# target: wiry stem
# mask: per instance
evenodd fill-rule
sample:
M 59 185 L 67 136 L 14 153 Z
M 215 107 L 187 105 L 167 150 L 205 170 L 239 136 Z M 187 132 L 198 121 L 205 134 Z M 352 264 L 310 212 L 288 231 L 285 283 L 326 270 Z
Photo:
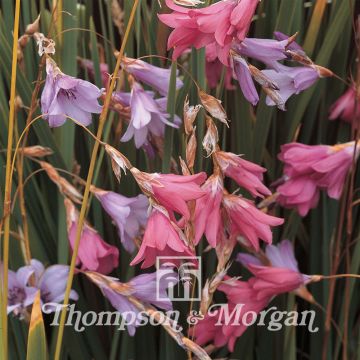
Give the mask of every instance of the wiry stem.
M 29 236 L 27 217 L 25 202 L 24 192 L 23 179 L 24 172 L 23 171 L 23 162 L 24 156 L 22 153 L 21 156 L 17 157 L 16 165 L 18 176 L 18 194 L 19 200 L 20 210 L 22 221 L 22 225 L 24 245 L 25 252 L 24 257 L 25 257 L 25 261 L 29 266 L 31 258 L 31 254 Z M 17 130 L 16 128 L 16 133 L 18 133 Z
M 14 25 L 13 34 L 13 44 L 12 63 L 11 80 L 10 95 L 9 118 L 7 150 L 5 180 L 4 208 L 4 230 L 3 253 L 3 283 L 1 299 L 2 301 L 1 313 L 2 319 L 2 328 L 0 331 L 0 336 L 2 339 L 3 350 L 2 348 L 2 359 L 8 359 L 8 346 L 7 342 L 8 338 L 7 329 L 7 313 L 8 291 L 8 276 L 9 254 L 10 224 L 11 182 L 12 184 L 11 167 L 14 125 L 15 109 L 15 98 L 17 67 L 18 36 L 20 15 L 20 0 L 16 0 Z
M 125 48 L 134 19 L 139 0 L 134 0 L 134 2 L 124 37 L 121 46 L 113 74 L 101 114 L 100 113 L 99 125 L 97 133 L 97 140 L 94 145 L 90 162 L 84 195 L 79 217 L 76 235 L 73 250 L 66 289 L 63 303 L 64 307 L 62 308 L 58 334 L 54 359 L 59 360 L 60 358 L 62 341 L 66 315 L 66 308 L 69 302 L 69 298 L 73 280 L 76 262 L 81 236 L 83 225 L 84 225 L 85 217 L 92 179 L 95 167 L 97 155 L 103 130 L 111 99 L 112 93 L 125 49 Z

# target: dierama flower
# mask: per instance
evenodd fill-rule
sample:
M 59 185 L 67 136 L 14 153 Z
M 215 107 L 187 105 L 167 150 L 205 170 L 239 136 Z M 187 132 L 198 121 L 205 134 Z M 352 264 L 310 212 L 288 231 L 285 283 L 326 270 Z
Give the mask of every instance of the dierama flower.
M 202 190 L 206 191 L 206 195 L 198 199 L 196 202 L 194 220 L 195 218 L 195 232 L 194 245 L 198 244 L 203 234 L 205 234 L 207 241 L 212 247 L 216 247 L 219 233 L 223 227 L 221 216 L 221 210 L 220 208 L 223 196 L 224 187 L 223 186 L 223 182 L 220 176 L 212 174 L 202 186 Z
M 241 42 L 245 37 L 259 1 L 257 0 L 223 0 L 204 8 L 196 9 L 189 9 L 175 5 L 171 0 L 166 0 L 166 5 L 174 11 L 170 14 L 162 14 L 158 15 L 161 21 L 170 27 L 174 29 L 168 39 L 168 49 L 174 48 L 173 57 L 175 59 L 189 48 L 194 47 L 198 49 L 206 46 L 210 44 L 215 44 L 217 55 L 220 60 L 224 65 L 228 65 L 228 56 L 232 41 L 235 37 Z
M 264 75 L 275 83 L 276 83 L 279 89 L 277 92 L 284 104 L 293 94 L 298 94 L 303 91 L 311 87 L 320 77 L 320 73 L 316 68 L 308 66 L 290 67 L 280 64 L 279 63 L 276 70 L 269 69 L 261 71 Z M 271 96 L 268 95 L 266 99 L 266 104 L 270 106 L 278 105 Z
M 300 54 L 305 55 L 305 53 L 302 47 L 295 41 L 291 41 L 286 47 L 286 49 L 293 51 L 294 51 Z M 294 38 L 294 35 L 293 37 L 289 37 L 289 36 L 279 31 L 275 31 L 274 34 L 275 39 L 279 41 L 283 41 L 288 39 L 290 38 Z
M 96 231 L 89 224 L 85 222 L 81 235 L 77 259 L 77 265 L 81 265 L 82 270 L 87 270 L 96 271 L 105 274 L 110 273 L 114 268 L 118 266 L 119 252 L 117 248 L 106 243 Z M 78 211 L 70 200 L 66 199 L 64 200 L 67 216 L 68 236 L 71 248 L 73 248 L 76 239 L 77 227 L 79 216 Z
M 63 73 L 52 59 L 47 58 L 46 69 L 47 75 L 44 88 L 41 97 L 41 109 L 45 119 L 46 119 L 51 127 L 57 127 L 64 124 L 67 116 L 71 117 L 86 127 L 91 123 L 91 113 L 100 113 L 102 109 L 97 100 L 101 95 L 101 90 L 89 82 L 69 76 Z
M 316 183 L 316 181 L 310 178 L 306 175 L 302 176 L 297 176 L 292 178 L 285 176 L 285 180 L 282 184 L 277 187 L 277 191 L 278 195 L 276 201 L 282 206 L 286 208 L 296 208 L 298 212 L 301 216 L 306 216 L 310 209 L 314 208 L 317 206 L 320 196 L 320 191 Z
M 92 191 L 100 202 L 102 206 L 112 219 L 118 230 L 119 237 L 124 247 L 128 252 L 132 253 L 135 249 L 134 239 L 139 235 L 141 227 L 145 227 L 147 220 L 147 211 L 149 204 L 147 197 L 141 194 L 135 197 L 128 198 L 122 195 L 109 191 L 93 188 Z
M 8 297 L 7 314 L 12 313 L 16 316 L 23 318 L 26 313 L 26 308 L 33 304 L 38 289 L 28 284 L 29 279 L 33 271 L 27 266 L 18 269 L 16 273 L 10 270 L 8 272 Z M 1 263 L 1 267 L 3 266 Z
M 240 235 L 245 239 L 247 245 L 254 249 L 255 251 L 259 251 L 259 241 L 260 239 L 269 244 L 272 242 L 272 237 L 271 226 L 277 226 L 283 224 L 284 220 L 283 219 L 266 214 L 256 208 L 253 202 L 239 196 L 225 194 L 223 202 L 225 210 L 227 211 L 230 221 L 230 231 L 233 236 Z
M 330 109 L 329 120 L 334 120 L 339 118 L 345 122 L 351 123 L 355 123 L 356 126 L 359 121 L 360 117 L 359 95 L 358 97 L 357 90 L 353 87 L 349 87 L 345 93 L 332 105 Z
M 189 208 L 188 210 L 187 202 L 198 199 L 206 194 L 206 192 L 200 188 L 206 178 L 206 174 L 203 172 L 193 175 L 185 176 L 181 175 L 152 173 L 152 174 L 142 172 L 134 167 L 130 169 L 135 179 L 143 191 L 149 196 L 154 199 L 170 213 L 174 211 L 183 216 L 187 221 L 190 217 Z
M 360 152 L 357 145 L 355 155 L 354 142 L 331 146 L 325 145 L 306 145 L 298 143 L 291 143 L 283 145 L 278 158 L 285 163 L 284 172 L 287 177 L 284 184 L 280 185 L 277 190 L 281 194 L 278 198 L 278 202 L 287 207 L 297 207 L 301 216 L 305 216 L 310 208 L 316 207 L 319 197 L 318 190 L 325 189 L 330 198 L 339 199 L 343 189 L 346 177 L 352 165 L 354 154 L 356 161 Z
M 248 319 L 244 319 L 244 314 L 258 313 L 266 307 L 270 300 L 269 297 L 264 297 L 258 298 L 258 293 L 252 286 L 252 281 L 247 282 L 231 279 L 226 281 L 217 288 L 225 293 L 228 300 L 227 306 L 229 314 L 237 312 L 233 321 L 227 322 L 222 308 L 212 309 L 206 314 L 205 318 L 192 328 L 190 334 L 194 335 L 196 343 L 202 346 L 211 342 L 217 347 L 227 346 L 230 352 L 233 352 L 236 340 L 245 332 L 248 326 Z
M 8 288 L 8 305 L 7 312 L 13 314 L 22 318 L 26 313 L 26 308 L 31 305 L 34 301 L 36 293 L 40 290 L 40 297 L 43 304 L 47 303 L 47 312 L 54 311 L 57 303 L 61 303 L 64 298 L 68 275 L 69 271 L 69 267 L 65 265 L 51 265 L 46 270 L 39 260 L 31 259 L 30 264 L 19 268 L 16 273 L 10 270 L 8 275 L 9 279 Z M 70 299 L 74 300 L 78 300 L 78 295 L 74 290 L 70 290 Z
M 171 221 L 169 216 L 165 211 L 161 211 L 158 209 L 154 209 L 149 217 L 144 236 L 138 253 L 129 265 L 135 265 L 143 261 L 141 268 L 147 268 L 154 265 L 158 256 L 195 256 L 186 242 L 185 236 L 175 223 Z
M 34 284 L 40 291 L 41 303 L 47 303 L 47 313 L 56 310 L 56 303 L 60 304 L 64 299 L 68 278 L 69 270 L 69 266 L 65 265 L 51 265 L 45 269 L 42 263 L 36 259 L 32 259 L 29 267 L 31 267 L 33 271 L 34 279 Z M 78 300 L 78 295 L 75 290 L 71 290 L 70 293 L 69 298 L 73 300 Z
M 166 69 L 155 66 L 141 60 L 124 57 L 122 60 L 122 65 L 126 71 L 128 73 L 135 77 L 136 80 L 148 85 L 158 92 L 163 96 L 167 96 L 169 88 L 170 82 L 171 73 L 171 69 Z M 184 85 L 177 75 L 176 80 L 176 89 L 179 89 Z M 177 73 L 178 76 L 178 70 Z
M 266 257 L 270 264 L 263 265 L 256 257 L 245 254 L 238 254 L 237 259 L 240 262 L 250 270 L 255 276 L 253 284 L 253 288 L 258 291 L 261 296 L 269 297 L 286 292 L 296 291 L 311 281 L 311 276 L 300 273 L 297 262 L 294 255 L 292 244 L 287 240 L 284 240 L 276 246 L 272 245 L 268 245 L 265 251 Z
M 241 42 L 235 42 L 232 48 L 235 52 L 244 57 L 248 57 L 261 62 L 265 64 L 269 68 L 277 69 L 278 65 L 279 65 L 278 61 L 288 58 L 285 52 L 289 45 L 293 41 L 292 37 L 279 41 L 270 39 L 250 38 L 246 38 Z
M 165 101 L 159 99 L 157 102 L 154 98 L 154 94 L 150 92 L 146 92 L 139 83 L 132 81 L 132 87 L 130 100 L 131 116 L 130 122 L 125 133 L 121 139 L 124 142 L 128 141 L 134 136 L 135 146 L 139 148 L 146 143 L 150 132 L 153 136 L 163 137 L 165 132 L 165 125 L 177 128 L 179 127 L 179 119 L 175 117 L 174 122 L 171 122 L 167 119 L 171 116 L 165 110 L 167 98 Z M 122 94 L 116 94 L 112 97 L 115 99 Z M 124 101 L 124 96 L 121 97 Z
M 255 276 L 250 278 L 247 282 L 228 278 L 217 288 L 226 294 L 229 314 L 235 313 L 236 314 L 231 323 L 226 323 L 224 312 L 219 309 L 209 311 L 201 322 L 194 327 L 191 331 L 199 345 L 204 345 L 212 341 L 217 348 L 226 345 L 232 353 L 237 338 L 243 334 L 247 328 L 249 323 L 247 318 L 243 319 L 245 314 L 257 314 L 265 308 L 275 296 L 288 292 L 293 292 L 311 302 L 313 301 L 311 294 L 306 290 L 305 285 L 311 281 L 311 276 L 305 275 L 299 272 L 296 260 L 294 256 L 292 246 L 289 241 L 283 241 L 277 246 L 266 246 L 266 254 L 269 264 L 265 265 L 257 258 L 253 256 L 245 254 L 239 254 L 237 260 L 247 267 Z
M 172 304 L 166 293 L 166 289 L 170 286 L 166 278 L 160 277 L 160 281 L 157 285 L 157 279 L 156 272 L 147 274 L 143 274 L 135 277 L 126 283 L 122 283 L 116 278 L 106 276 L 93 272 L 85 272 L 85 275 L 98 286 L 104 295 L 110 302 L 114 308 L 118 311 L 127 322 L 127 327 L 128 333 L 132 336 L 135 334 L 136 328 L 142 320 L 138 316 L 140 309 L 136 306 L 135 302 L 140 301 L 142 305 L 148 306 L 152 305 L 167 311 L 172 310 Z M 177 277 L 173 276 L 174 280 Z
M 247 101 L 251 103 L 254 107 L 259 102 L 259 96 L 252 77 L 249 66 L 245 59 L 236 55 L 232 55 L 232 64 L 234 71 L 236 77 L 238 81 L 243 94 Z
M 244 188 L 252 194 L 255 198 L 257 196 L 262 197 L 271 195 L 270 190 L 262 183 L 263 179 L 263 173 L 266 172 L 266 169 L 258 165 L 244 159 L 237 155 L 230 152 L 217 151 L 213 154 L 215 154 L 215 158 L 223 173 L 227 176 L 231 178 L 240 186 Z

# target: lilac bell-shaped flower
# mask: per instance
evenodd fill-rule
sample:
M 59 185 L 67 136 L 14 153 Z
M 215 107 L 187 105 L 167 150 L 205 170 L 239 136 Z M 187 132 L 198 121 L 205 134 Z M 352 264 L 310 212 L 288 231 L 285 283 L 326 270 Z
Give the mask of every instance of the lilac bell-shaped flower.
M 10 270 L 8 272 L 8 297 L 7 314 L 12 313 L 16 316 L 23 317 L 26 311 L 26 307 L 30 305 L 34 302 L 35 296 L 38 290 L 36 287 L 30 286 L 28 284 L 29 279 L 33 271 L 27 266 L 18 269 L 18 271 L 14 272 Z
M 102 109 L 97 100 L 101 95 L 101 90 L 97 87 L 89 82 L 62 73 L 56 63 L 51 59 L 47 57 L 46 69 L 47 75 L 44 88 L 41 97 L 41 109 L 45 119 L 46 119 L 51 127 L 57 127 L 63 125 L 66 120 L 66 116 L 70 117 L 87 127 L 91 122 L 91 113 L 100 113 Z
M 141 60 L 124 57 L 122 61 L 123 66 L 128 73 L 134 76 L 136 80 L 144 83 L 150 86 L 155 90 L 159 92 L 163 96 L 167 96 L 169 88 L 170 82 L 171 73 L 171 69 L 166 69 L 155 66 Z M 183 85 L 183 82 L 176 76 L 176 89 L 180 89 Z
M 86 272 L 85 275 L 99 287 L 104 295 L 127 322 L 127 327 L 128 331 L 131 336 L 135 335 L 136 326 L 138 326 L 141 320 L 138 315 L 140 311 L 131 299 L 141 302 L 144 306 L 150 306 L 152 305 L 167 311 L 172 310 L 172 304 L 166 293 L 166 289 L 170 286 L 175 285 L 174 279 L 178 279 L 175 274 L 171 277 L 161 277 L 158 279 L 155 272 L 141 275 L 135 277 L 127 283 L 122 283 L 116 278 L 106 276 L 93 272 Z
M 139 234 L 141 227 L 145 227 L 147 220 L 147 211 L 149 204 L 147 197 L 141 194 L 135 197 L 129 198 L 111 191 L 106 191 L 101 189 L 93 188 L 92 191 L 100 202 L 105 211 L 108 213 L 114 222 L 118 230 L 119 237 L 125 249 L 131 254 L 135 249 L 134 240 Z
M 171 126 L 178 129 L 181 120 L 177 117 L 174 118 L 174 122 L 168 121 L 169 115 L 166 111 L 167 98 L 154 99 L 154 93 L 144 90 L 140 84 L 133 80 L 130 99 L 131 117 L 130 122 L 126 131 L 121 140 L 123 142 L 129 141 L 133 136 L 135 141 L 135 146 L 139 148 L 146 143 L 149 133 L 155 136 L 162 137 L 164 136 L 165 129 L 165 125 Z M 114 100 L 119 95 L 121 100 L 126 100 L 127 96 L 123 94 L 115 94 Z

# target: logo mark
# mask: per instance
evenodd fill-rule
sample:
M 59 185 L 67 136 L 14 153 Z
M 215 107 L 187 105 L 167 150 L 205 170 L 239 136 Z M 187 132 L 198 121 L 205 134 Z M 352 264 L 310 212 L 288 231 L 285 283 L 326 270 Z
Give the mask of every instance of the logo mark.
M 161 290 L 161 286 L 164 282 L 168 284 L 168 298 L 172 301 L 201 301 L 201 256 L 159 256 L 156 260 L 157 271 L 156 286 L 156 297 L 158 301 L 164 300 L 164 293 L 159 290 Z

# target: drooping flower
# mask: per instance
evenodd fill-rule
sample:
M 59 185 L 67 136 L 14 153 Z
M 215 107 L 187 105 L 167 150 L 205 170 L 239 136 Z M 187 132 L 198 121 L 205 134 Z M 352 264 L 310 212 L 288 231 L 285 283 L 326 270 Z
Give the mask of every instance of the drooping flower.
M 135 77 L 136 80 L 144 83 L 150 86 L 155 90 L 159 92 L 162 96 L 167 97 L 170 83 L 171 69 L 166 69 L 155 66 L 141 60 L 124 57 L 122 60 L 122 64 L 126 71 L 130 74 Z M 177 75 L 176 80 L 176 89 L 179 89 L 184 85 Z
M 232 56 L 232 64 L 234 71 L 236 77 L 238 81 L 243 94 L 247 101 L 249 101 L 253 106 L 257 105 L 259 100 L 259 96 L 252 77 L 249 66 L 245 59 L 239 56 Z
M 128 141 L 134 136 L 135 146 L 139 148 L 147 143 L 149 134 L 159 137 L 163 137 L 165 132 L 165 125 L 178 128 L 181 121 L 178 117 L 174 117 L 174 122 L 170 122 L 168 119 L 170 115 L 166 111 L 167 98 L 163 98 L 155 100 L 153 92 L 145 91 L 139 83 L 133 81 L 131 93 L 128 106 L 129 105 L 131 109 L 131 117 L 130 122 L 125 133 L 121 139 L 124 142 Z M 123 93 L 114 93 L 113 100 L 125 103 L 128 97 Z
M 101 90 L 89 82 L 69 76 L 63 73 L 52 59 L 47 58 L 46 69 L 47 75 L 44 88 L 41 97 L 41 109 L 45 119 L 46 119 L 51 127 L 57 127 L 64 124 L 67 116 L 71 117 L 86 127 L 91 123 L 91 113 L 100 113 L 102 109 L 97 100 L 101 95 Z
M 269 244 L 272 242 L 272 237 L 271 226 L 277 226 L 283 224 L 284 219 L 268 215 L 257 209 L 251 201 L 236 195 L 229 194 L 225 194 L 223 202 L 225 208 L 228 214 L 230 221 L 230 231 L 232 235 L 239 235 L 244 238 L 248 246 L 252 247 L 255 251 L 259 251 L 259 241 L 260 239 Z
M 36 287 L 40 290 L 41 302 L 45 304 L 47 302 L 47 312 L 49 312 L 56 309 L 56 305 L 48 303 L 61 303 L 64 299 L 67 283 L 69 271 L 69 266 L 65 265 L 54 265 L 50 266 L 45 269 L 42 263 L 38 260 L 32 259 L 30 263 L 30 267 L 32 268 L 34 276 L 34 283 Z M 78 300 L 78 295 L 75 290 L 71 290 L 70 293 L 69 298 L 73 300 Z
M 30 276 L 32 275 L 32 270 L 27 266 L 18 269 L 16 273 L 10 270 L 8 272 L 8 299 L 7 312 L 8 314 L 12 313 L 16 316 L 23 317 L 26 311 L 26 309 L 29 305 L 33 304 L 36 294 L 38 290 L 37 288 L 28 284 Z M 3 266 L 1 263 L 1 271 Z M 1 277 L 2 279 L 2 272 Z
M 149 204 L 147 197 L 141 194 L 135 197 L 129 198 L 113 192 L 93 188 L 92 191 L 100 202 L 102 206 L 112 219 L 117 227 L 119 236 L 124 247 L 128 252 L 132 253 L 135 249 L 134 240 L 139 234 L 141 227 L 145 227 L 147 220 L 147 211 Z
M 278 64 L 277 70 L 270 69 L 262 70 L 262 72 L 264 75 L 275 83 L 276 83 L 279 89 L 277 92 L 284 104 L 293 94 L 298 94 L 303 91 L 311 87 L 320 77 L 319 71 L 315 67 L 306 66 L 290 67 L 280 64 Z M 275 101 L 268 95 L 266 99 L 266 104 L 270 106 L 277 105 Z
M 187 221 L 190 216 L 189 210 L 187 206 L 187 201 L 195 200 L 205 195 L 206 192 L 200 188 L 206 178 L 206 174 L 203 172 L 193 175 L 185 176 L 181 175 L 152 173 L 153 174 L 142 172 L 134 167 L 129 171 L 131 171 L 137 182 L 144 192 L 149 196 L 153 197 L 157 202 L 168 210 L 170 214 L 174 211 L 184 216 Z
M 320 191 L 316 183 L 316 181 L 305 175 L 303 176 L 297 176 L 293 178 L 285 177 L 285 181 L 281 185 L 277 187 L 278 196 L 276 200 L 281 206 L 288 208 L 297 208 L 297 210 L 301 216 L 306 216 L 310 209 L 314 208 L 317 206 L 320 196 Z
M 170 35 L 168 41 L 168 49 L 174 48 L 173 56 L 174 60 L 186 50 L 192 47 L 199 49 L 210 44 L 215 44 L 218 58 L 224 65 L 228 65 L 228 56 L 232 41 L 235 37 L 241 42 L 245 37 L 259 1 L 257 0 L 223 0 L 204 8 L 196 9 L 189 9 L 175 5 L 171 0 L 166 0 L 166 4 L 173 12 L 169 14 L 162 14 L 158 15 L 161 21 L 170 27 L 174 29 Z
M 190 334 L 194 335 L 196 343 L 202 346 L 210 342 L 219 347 L 227 346 L 230 352 L 234 351 L 235 342 L 246 330 L 251 320 L 246 315 L 254 313 L 257 314 L 266 307 L 270 300 L 269 297 L 262 297 L 258 298 L 258 293 L 252 286 L 252 281 L 242 281 L 231 279 L 219 286 L 218 290 L 224 292 L 228 301 L 225 307 L 221 307 L 216 309 L 211 309 L 205 316 L 196 326 L 192 328 Z M 229 320 L 225 314 L 225 310 L 230 314 L 234 314 L 234 317 L 228 316 Z
M 278 61 L 283 60 L 287 58 L 285 51 L 291 43 L 293 39 L 288 37 L 281 41 L 270 39 L 250 38 L 246 38 L 241 42 L 235 42 L 232 48 L 236 53 L 244 57 L 247 57 L 264 63 L 267 67 L 272 68 L 276 70 L 279 64 Z
M 141 268 L 146 268 L 154 265 L 158 256 L 195 256 L 186 242 L 184 234 L 182 232 L 173 221 L 171 221 L 166 211 L 159 211 L 158 209 L 154 209 L 149 217 L 142 243 L 137 255 L 129 265 L 135 265 L 143 261 Z
M 42 263 L 35 259 L 31 259 L 30 264 L 19 268 L 16 273 L 10 270 L 8 274 L 8 305 L 7 312 L 12 313 L 16 316 L 23 317 L 27 307 L 33 304 L 37 292 L 40 290 L 40 297 L 42 305 L 47 303 L 47 313 L 56 309 L 56 303 L 61 303 L 64 298 L 68 275 L 69 267 L 65 265 L 52 265 L 45 269 Z M 70 299 L 74 300 L 78 300 L 78 295 L 74 290 L 70 290 Z
M 297 262 L 294 255 L 291 243 L 288 241 L 283 241 L 277 246 L 268 245 L 266 248 L 266 256 L 269 262 L 268 264 L 264 264 L 257 258 L 251 255 L 245 254 L 239 254 L 237 260 L 247 267 L 255 276 L 246 281 L 241 281 L 227 278 L 217 289 L 225 293 L 228 302 L 226 305 L 228 314 L 235 314 L 226 318 L 225 309 L 219 308 L 209 311 L 203 320 L 198 323 L 195 327 L 191 329 L 191 334 L 195 336 L 196 342 L 200 345 L 204 345 L 211 342 L 217 347 L 227 346 L 232 353 L 236 341 L 245 331 L 251 321 L 247 316 L 252 316 L 262 311 L 270 302 L 277 295 L 288 292 L 292 292 L 310 301 L 314 300 L 310 293 L 306 290 L 305 285 L 311 281 L 311 276 L 301 274 L 298 269 Z
M 238 185 L 244 187 L 248 191 L 255 197 L 257 196 L 262 197 L 271 195 L 270 190 L 262 183 L 263 179 L 263 174 L 266 170 L 266 169 L 258 165 L 244 159 L 239 156 L 232 153 L 231 152 L 217 151 L 215 155 L 216 160 L 224 174 L 229 177 L 236 181 Z
M 119 254 L 119 250 L 114 246 L 110 245 L 104 241 L 98 233 L 89 224 L 85 222 L 82 231 L 78 252 L 77 261 L 77 265 L 81 265 L 82 270 L 87 270 L 96 271 L 105 274 L 110 273 L 114 268 L 118 266 Z M 66 199 L 64 201 L 66 209 L 67 215 L 68 239 L 69 238 L 70 245 L 73 249 L 76 238 L 77 227 L 79 216 L 78 211 L 70 200 Z
M 289 50 L 295 51 L 299 53 L 300 54 L 305 54 L 302 47 L 295 41 L 292 41 L 285 47 Z M 274 34 L 275 39 L 279 40 L 277 41 L 282 41 L 286 40 L 290 38 L 289 36 L 279 31 L 275 31 Z
M 207 241 L 212 247 L 216 247 L 219 233 L 222 228 L 221 210 L 220 208 L 223 196 L 223 182 L 220 176 L 216 175 L 211 175 L 203 185 L 202 188 L 207 194 L 200 198 L 196 202 L 194 220 L 195 218 L 195 232 L 194 245 L 198 244 L 203 234 L 205 234 Z
M 270 245 L 266 246 L 266 256 L 270 264 L 263 264 L 254 256 L 246 254 L 238 254 L 237 259 L 240 262 L 250 270 L 255 276 L 253 284 L 253 288 L 258 291 L 261 296 L 270 297 L 281 293 L 295 291 L 299 289 L 311 281 L 311 276 L 300 273 L 297 262 L 294 255 L 292 244 L 287 240 L 284 240 L 277 245 L 278 246 Z
M 126 283 L 122 283 L 116 278 L 106 276 L 93 272 L 86 272 L 85 275 L 98 286 L 104 295 L 127 322 L 127 330 L 132 337 L 135 333 L 137 327 L 141 321 L 141 317 L 139 317 L 140 309 L 131 300 L 131 298 L 147 306 L 152 305 L 164 310 L 168 311 L 172 309 L 172 304 L 167 295 L 166 290 L 170 285 L 165 278 L 160 277 L 160 283 L 156 283 L 157 279 L 156 272 L 147 274 L 143 274 L 135 277 Z
M 353 87 L 349 87 L 345 93 L 332 105 L 330 109 L 329 120 L 334 120 L 339 118 L 344 121 L 350 123 L 354 122 L 355 124 L 359 122 L 360 114 L 359 96 L 357 94 L 357 90 Z
M 354 153 L 354 142 L 331 146 L 325 145 L 306 145 L 298 143 L 292 143 L 286 144 L 281 147 L 281 152 L 278 157 L 285 164 L 284 168 L 284 172 L 286 176 L 285 182 L 276 189 L 280 194 L 277 201 L 285 207 L 298 208 L 300 215 L 305 216 L 310 209 L 315 207 L 319 198 L 319 190 L 324 189 L 332 199 L 339 199 L 343 189 L 346 177 L 352 165 Z M 357 146 L 355 157 L 357 161 L 360 151 Z

